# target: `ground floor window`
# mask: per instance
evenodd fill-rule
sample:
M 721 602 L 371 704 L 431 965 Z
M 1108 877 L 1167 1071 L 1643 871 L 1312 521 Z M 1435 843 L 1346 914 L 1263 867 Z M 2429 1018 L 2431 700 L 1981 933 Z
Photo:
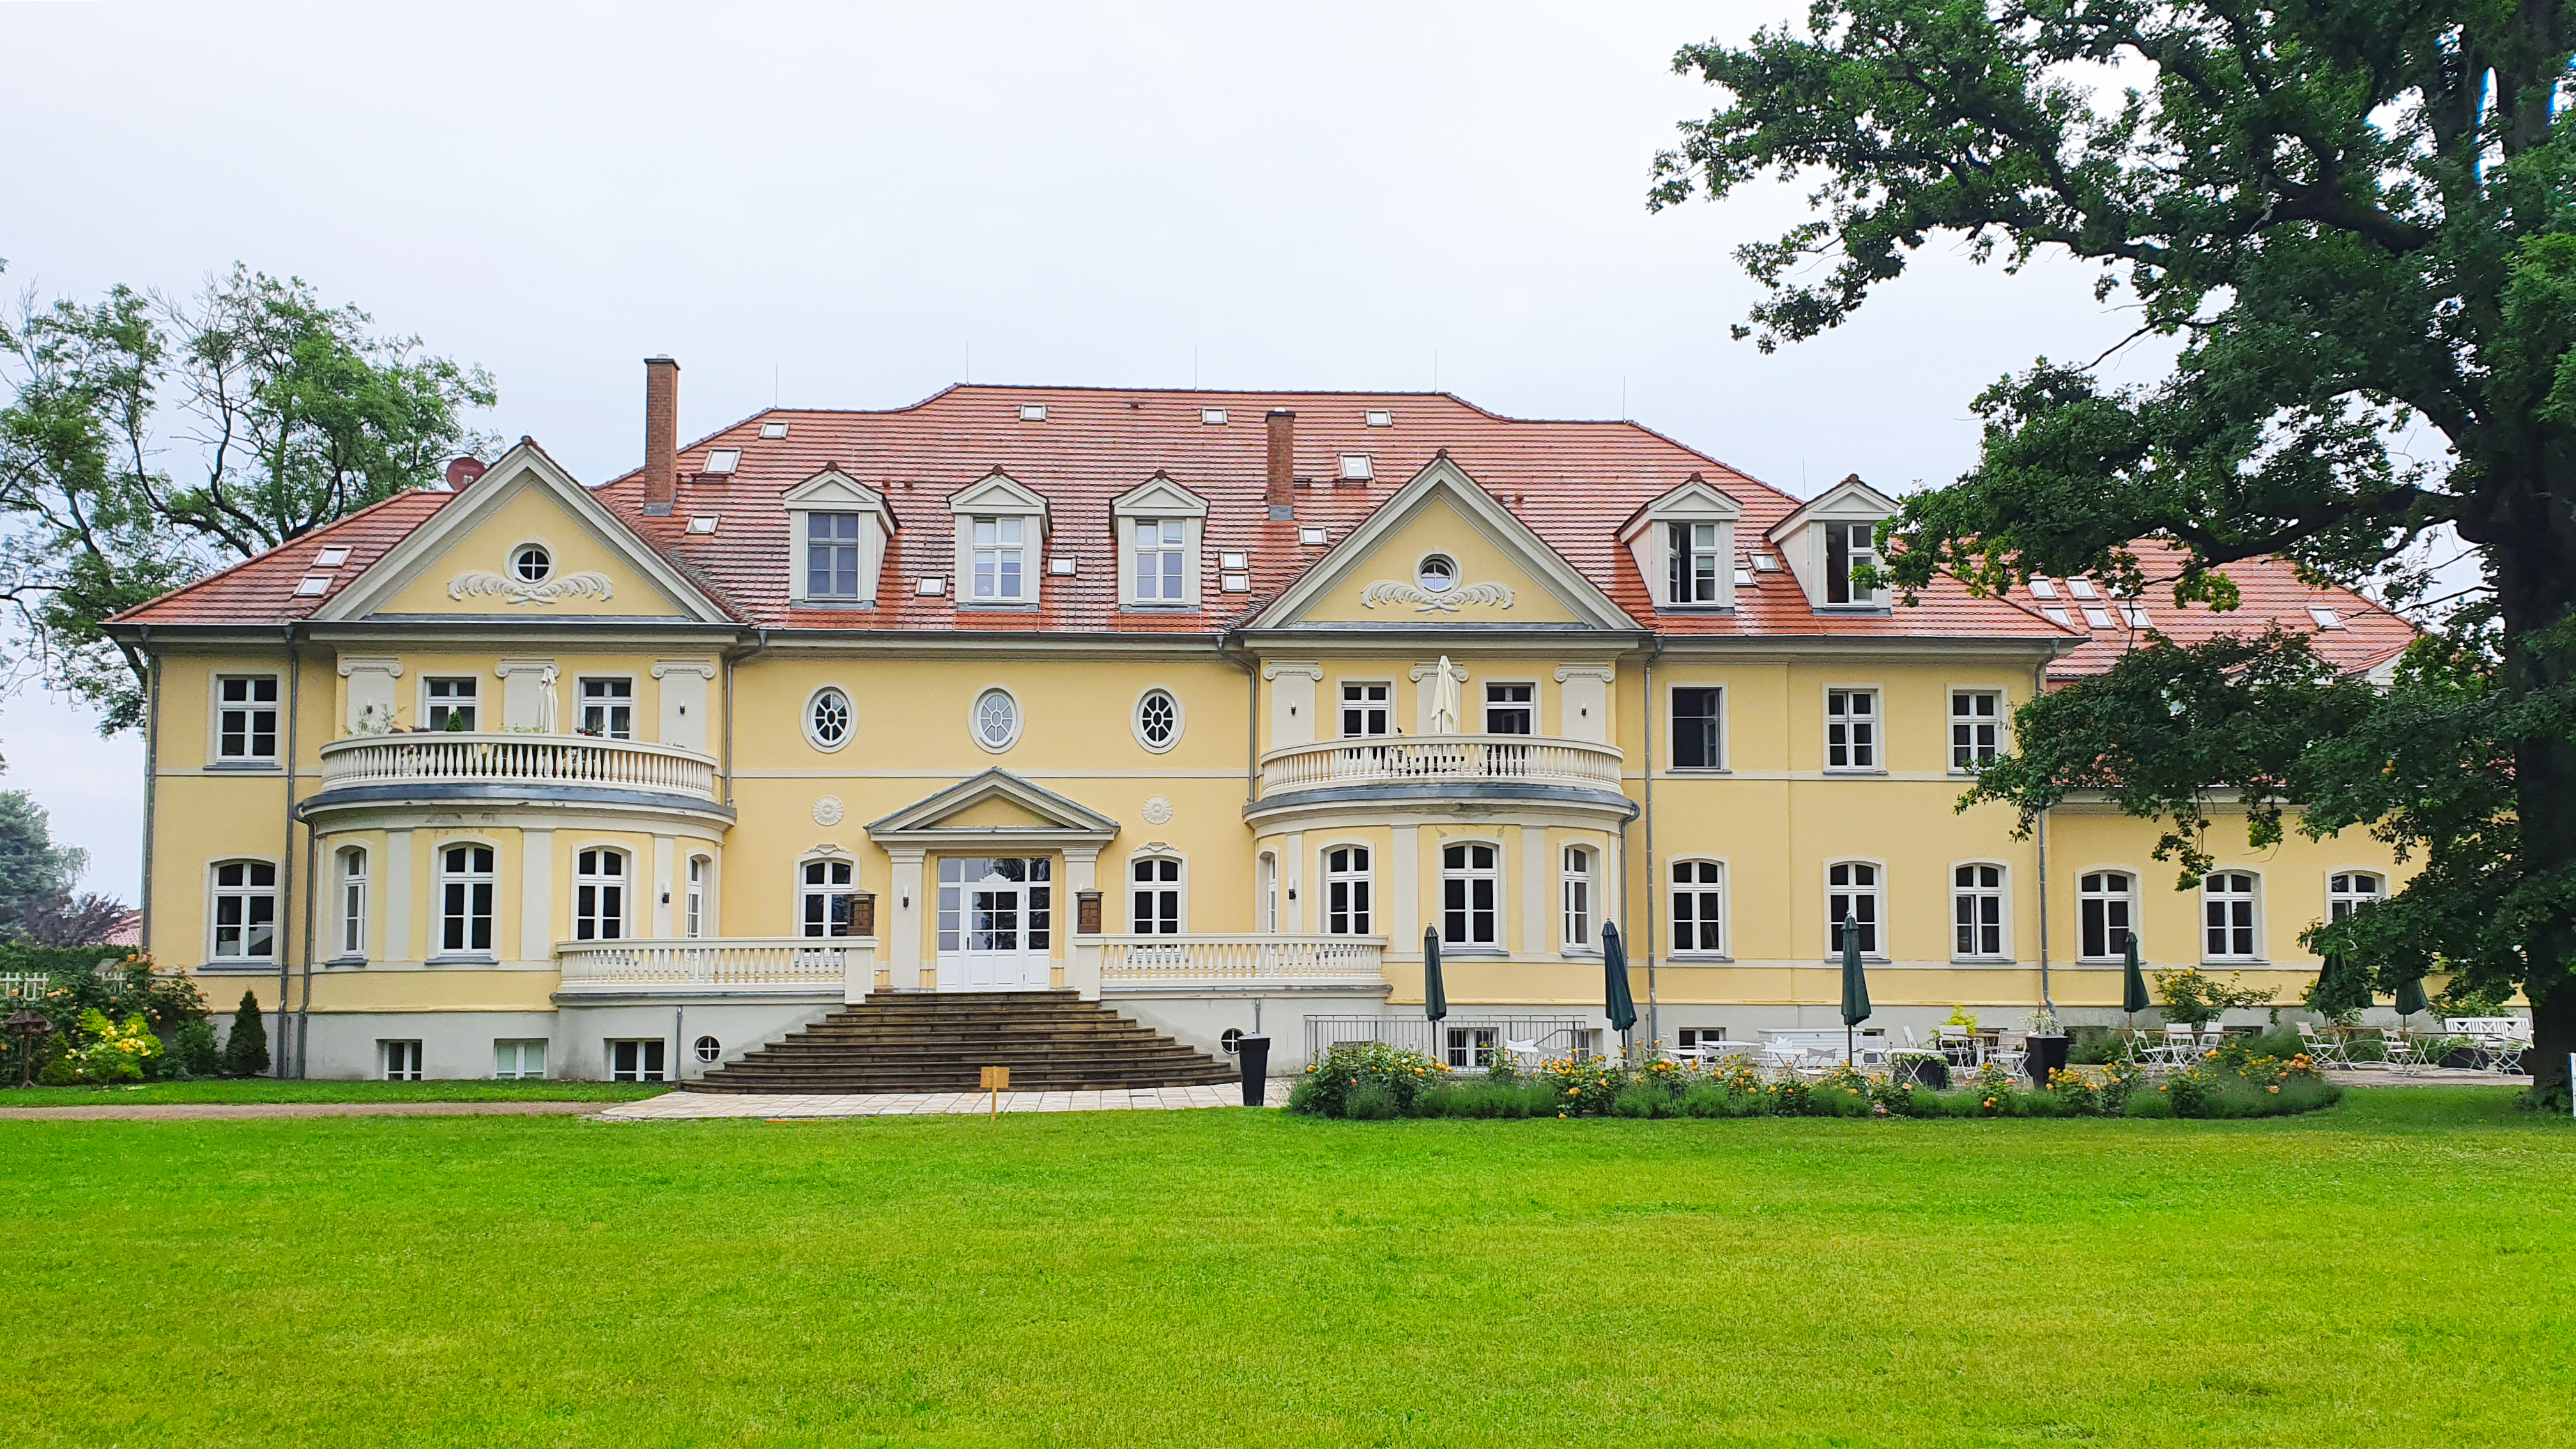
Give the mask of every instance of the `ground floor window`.
M 1052 862 L 1050 857 L 1002 858 L 948 857 L 938 861 L 939 950 L 944 953 L 987 953 L 1046 952 L 1051 946 Z
M 1325 933 L 1335 935 L 1368 935 L 1372 933 L 1370 855 L 1366 847 L 1352 846 L 1334 848 L 1325 853 Z
M 1461 843 L 1443 847 L 1443 941 L 1449 945 L 1493 946 L 1499 943 L 1498 915 L 1499 878 L 1496 847 L 1486 844 Z
M 1724 865 L 1717 861 L 1689 860 L 1673 862 L 1671 900 L 1672 948 L 1675 953 L 1713 955 L 1724 952 Z
M 1882 887 L 1879 868 L 1871 863 L 1839 862 L 1828 868 L 1828 954 L 1839 957 L 1844 948 L 1844 927 L 1847 918 L 1852 921 L 1860 950 L 1866 955 L 1880 953 L 1879 929 L 1882 915 Z
M 221 863 L 214 867 L 212 960 L 271 960 L 275 954 L 276 867 L 268 862 L 234 861 Z
M 806 861 L 800 867 L 799 930 L 804 937 L 846 937 L 854 934 L 854 862 L 837 858 Z
M 1131 861 L 1131 933 L 1139 935 L 1178 935 L 1182 929 L 1181 860 L 1170 856 L 1145 856 Z
M 1677 1030 L 1677 1046 L 1685 1052 L 1712 1047 L 1726 1040 L 1726 1029 L 1709 1027 L 1695 1028 L 1684 1027 Z
M 424 1079 L 422 1042 L 388 1040 L 380 1042 L 383 1079 L 397 1081 Z
M 2085 959 L 2106 960 L 2124 958 L 2133 926 L 2135 906 L 2135 880 L 2128 872 L 2099 871 L 2084 873 L 2079 880 L 2079 953 Z
M 693 1042 L 693 1053 L 697 1061 L 704 1065 L 712 1066 L 720 1061 L 722 1056 L 722 1048 L 720 1040 L 710 1035 L 702 1035 Z
M 1445 1047 L 1444 1059 L 1449 1068 L 1462 1070 L 1482 1068 L 1489 1065 L 1491 1056 L 1499 1046 L 1498 1027 L 1449 1027 L 1444 1029 Z
M 613 1040 L 607 1043 L 612 1080 L 623 1082 L 666 1081 L 666 1041 L 659 1039 L 642 1040 Z
M 495 1078 L 501 1080 L 528 1079 L 543 1079 L 546 1074 L 547 1041 L 540 1039 L 496 1039 L 494 1043 Z

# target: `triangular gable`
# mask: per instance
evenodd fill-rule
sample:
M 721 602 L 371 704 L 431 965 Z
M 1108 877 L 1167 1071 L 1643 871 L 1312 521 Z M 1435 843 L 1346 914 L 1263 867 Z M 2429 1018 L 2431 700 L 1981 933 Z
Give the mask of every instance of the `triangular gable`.
M 1618 535 L 1623 542 L 1631 539 L 1652 520 L 1736 522 L 1741 516 L 1741 506 L 1734 498 L 1706 482 L 1700 474 L 1693 472 L 1679 485 L 1642 506 L 1621 526 Z
M 1033 848 L 1048 842 L 1104 845 L 1120 831 L 1118 821 L 1001 769 L 993 768 L 884 817 L 866 827 L 870 839 L 881 844 L 935 845 L 945 842 L 1017 843 Z
M 1159 470 L 1140 485 L 1112 501 L 1113 516 L 1144 515 L 1159 517 L 1205 517 L 1208 510 L 1207 502 Z
M 836 466 L 827 466 L 791 489 L 781 497 L 783 507 L 872 512 L 887 515 L 891 526 L 891 513 L 883 495 L 851 477 Z
M 1637 626 L 1628 615 L 1442 451 L 1258 615 L 1250 628 L 1287 628 L 1303 623 L 1380 622 L 1391 627 L 1418 627 L 1426 616 L 1450 624 L 1632 630 Z M 1414 534 L 1438 540 L 1444 531 L 1456 544 L 1445 551 L 1482 554 L 1481 558 L 1460 557 L 1464 572 L 1446 607 L 1414 587 Z M 1525 599 L 1513 581 L 1485 577 L 1506 572 L 1533 590 Z
M 1767 531 L 1765 536 L 1775 541 L 1783 540 L 1804 524 L 1823 518 L 1877 521 L 1897 515 L 1903 507 L 1899 502 L 1869 485 L 1854 474 L 1802 505 Z
M 676 622 L 731 623 L 725 611 L 648 545 L 531 441 L 523 439 L 453 501 L 431 516 L 312 617 L 317 621 L 348 622 L 390 613 L 522 618 L 561 615 L 671 618 Z M 509 553 L 534 529 L 555 556 L 553 571 L 539 588 L 512 588 Z
M 997 467 L 982 478 L 950 496 L 949 505 L 951 513 L 994 512 L 1047 514 L 1048 508 L 1046 500 Z

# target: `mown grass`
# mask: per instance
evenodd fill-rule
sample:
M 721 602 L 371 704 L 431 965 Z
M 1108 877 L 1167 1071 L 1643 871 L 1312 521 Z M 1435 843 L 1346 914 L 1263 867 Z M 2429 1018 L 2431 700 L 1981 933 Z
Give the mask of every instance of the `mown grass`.
M 2312 1116 L 2262 1121 L 1325 1121 L 1231 1110 L 828 1122 L 613 1125 L 558 1118 L 0 1124 L 0 1208 L 12 1372 L 0 1378 L 0 1426 L 28 1445 L 1560 1445 L 2459 1445 L 2576 1442 L 2576 1127 L 2513 1111 L 2511 1091 L 2387 1089 Z
M 364 1081 L 250 1079 L 155 1082 L 117 1086 L 15 1087 L 0 1089 L 0 1107 L 224 1103 L 536 1101 L 625 1101 L 654 1096 L 670 1089 L 662 1084 L 612 1083 L 536 1080 Z

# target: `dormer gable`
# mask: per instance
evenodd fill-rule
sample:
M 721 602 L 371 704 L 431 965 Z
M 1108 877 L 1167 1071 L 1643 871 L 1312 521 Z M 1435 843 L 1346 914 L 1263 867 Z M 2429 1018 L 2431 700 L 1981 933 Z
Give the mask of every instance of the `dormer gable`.
M 1117 563 L 1121 609 L 1195 611 L 1201 603 L 1204 522 L 1208 511 L 1207 502 L 1158 469 L 1147 481 L 1112 502 L 1112 544 Z
M 885 498 L 836 466 L 828 466 L 788 491 L 781 499 L 790 521 L 790 597 L 799 605 L 875 604 L 887 545 L 897 525 Z
M 1815 609 L 1883 610 L 1889 607 L 1888 590 L 1855 590 L 1849 582 L 1852 568 L 1877 561 L 1875 531 L 1878 524 L 1898 515 L 1902 505 L 1853 474 L 1799 508 L 1768 530 L 1765 537 L 1777 546 Z
M 1622 527 L 1618 537 L 1627 548 L 1659 611 L 1732 609 L 1734 602 L 1735 529 L 1742 511 L 1737 501 L 1693 472 L 1683 483 L 1637 510 Z
M 955 520 L 955 601 L 960 610 L 1031 608 L 1039 603 L 1050 514 L 1046 499 L 997 468 L 949 497 L 949 508 Z

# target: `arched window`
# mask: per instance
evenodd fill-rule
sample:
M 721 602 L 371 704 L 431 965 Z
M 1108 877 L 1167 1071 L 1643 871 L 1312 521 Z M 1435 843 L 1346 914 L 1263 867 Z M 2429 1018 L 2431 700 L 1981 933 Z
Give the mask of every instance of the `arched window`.
M 439 853 L 440 948 L 443 953 L 489 953 L 493 947 L 493 919 L 495 850 L 489 845 L 461 843 L 444 846 Z
M 708 856 L 696 855 L 689 858 L 686 871 L 683 922 L 683 934 L 689 938 L 700 938 L 706 933 L 709 878 L 713 862 Z
M 808 938 L 845 937 L 854 934 L 855 866 L 851 859 L 839 857 L 809 859 L 799 864 L 798 934 Z
M 2334 872 L 2329 878 L 2328 887 L 2329 921 L 2340 921 L 2360 909 L 2381 900 L 2386 895 L 2386 882 L 2384 877 L 2373 871 Z
M 340 957 L 363 958 L 366 953 L 368 866 L 367 852 L 361 847 L 346 847 L 336 853 L 339 894 L 338 929 Z
M 1854 923 L 1860 950 L 1865 954 L 1881 954 L 1881 927 L 1884 919 L 1882 870 L 1875 864 L 1862 862 L 1836 862 L 1828 867 L 1828 954 L 1838 957 L 1844 949 L 1843 930 L 1847 915 Z
M 2136 918 L 2136 876 L 2124 871 L 2094 871 L 2079 876 L 2079 955 L 2087 960 L 2123 960 Z
M 1675 954 L 1715 955 L 1724 953 L 1725 889 L 1725 865 L 1714 860 L 1681 860 L 1671 866 L 1672 948 Z
M 1130 863 L 1131 901 L 1130 932 L 1139 935 L 1177 935 L 1182 931 L 1183 906 L 1182 859 L 1171 855 L 1146 855 L 1133 858 Z
M 576 940 L 611 940 L 625 938 L 629 859 L 623 851 L 607 848 L 583 848 L 576 856 L 574 929 Z
M 2210 874 L 2203 881 L 2205 937 L 2204 960 L 2258 960 L 2258 878 L 2251 872 L 2227 871 Z
M 1497 847 L 1482 843 L 1460 843 L 1443 846 L 1442 887 L 1442 937 L 1444 944 L 1460 946 L 1495 946 L 1499 944 L 1500 892 Z
M 1169 750 L 1179 739 L 1182 723 L 1180 705 L 1175 695 L 1166 689 L 1153 688 L 1145 691 L 1138 699 L 1134 721 L 1134 731 L 1139 742 L 1148 750 L 1157 753 Z
M 1999 959 L 2007 957 L 2005 918 L 2005 869 L 1997 864 L 1973 863 L 1954 867 L 1953 897 L 1954 909 L 1954 954 L 1960 958 Z
M 276 959 L 277 867 L 265 861 L 224 861 L 213 866 L 211 959 L 219 961 L 268 961 Z
M 1325 911 L 1324 925 L 1327 935 L 1373 935 L 1371 860 L 1369 848 L 1362 846 L 1338 846 L 1324 852 Z
M 853 733 L 853 710 L 849 696 L 835 685 L 815 690 L 807 705 L 804 724 L 808 741 L 817 749 L 829 752 L 838 750 L 848 743 Z
M 1596 853 L 1587 846 L 1567 846 L 1562 852 L 1561 877 L 1563 946 L 1567 949 L 1584 949 L 1593 945 L 1594 877 Z

